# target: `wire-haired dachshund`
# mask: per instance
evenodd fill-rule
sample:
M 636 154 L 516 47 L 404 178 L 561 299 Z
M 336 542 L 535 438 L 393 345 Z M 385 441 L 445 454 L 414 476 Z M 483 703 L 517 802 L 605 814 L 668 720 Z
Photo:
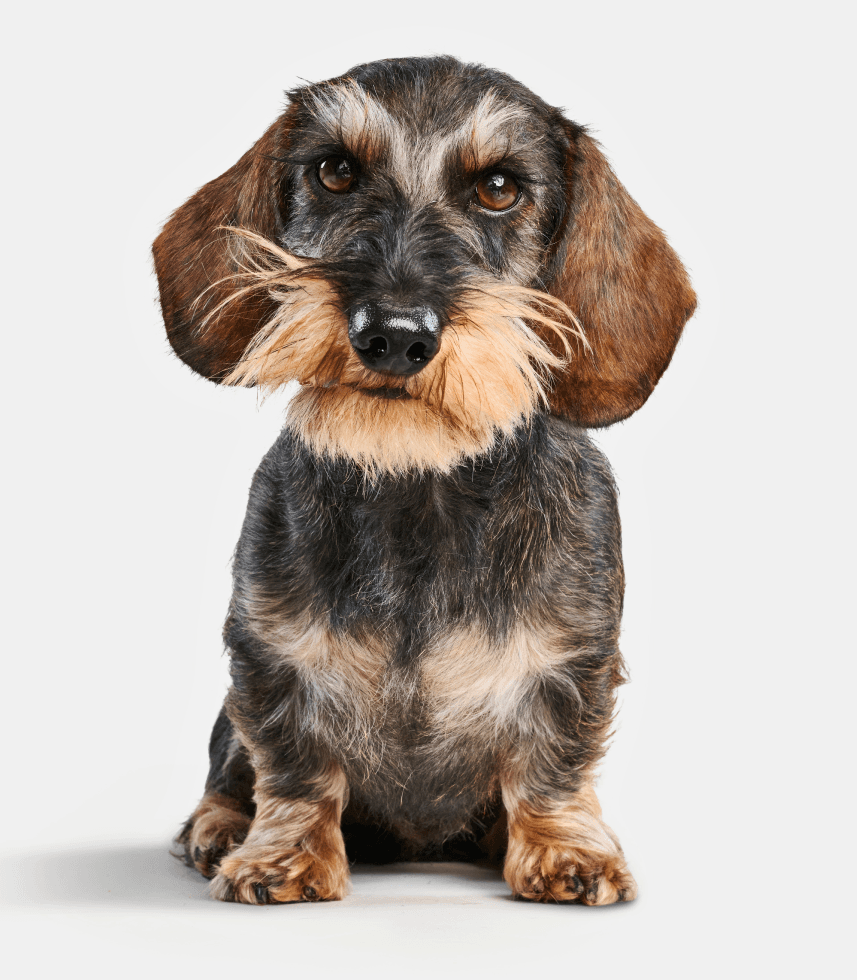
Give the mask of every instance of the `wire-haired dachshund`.
M 234 562 L 234 591 L 224 631 L 233 681 L 212 735 L 206 792 L 178 838 L 188 862 L 211 879 L 214 896 L 258 904 L 343 898 L 348 889 L 349 860 L 471 859 L 478 854 L 504 855 L 504 876 L 516 897 L 604 905 L 634 898 L 637 888 L 615 834 L 604 822 L 592 784 L 624 673 L 618 639 L 624 587 L 616 493 L 608 464 L 584 432 L 626 418 L 644 404 L 666 367 L 696 300 L 685 271 L 664 236 L 628 194 L 587 132 L 505 74 L 445 57 L 382 60 L 289 93 L 287 108 L 248 153 L 174 213 L 153 246 L 163 314 L 171 344 L 182 361 L 212 381 L 271 390 L 298 381 L 282 433 L 256 473 Z

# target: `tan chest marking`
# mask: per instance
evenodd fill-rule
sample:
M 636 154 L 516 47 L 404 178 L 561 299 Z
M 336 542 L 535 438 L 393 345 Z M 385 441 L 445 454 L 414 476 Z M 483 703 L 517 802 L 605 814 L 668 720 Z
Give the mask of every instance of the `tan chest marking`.
M 508 729 L 529 729 L 527 706 L 534 686 L 561 668 L 573 656 L 566 638 L 544 626 L 520 623 L 503 642 L 492 641 L 480 627 L 454 629 L 436 638 L 420 656 L 418 673 L 391 669 L 392 648 L 382 636 L 362 641 L 313 621 L 308 616 L 285 621 L 261 615 L 258 604 L 253 619 L 256 632 L 276 659 L 295 667 L 309 697 L 307 727 L 338 728 L 340 736 L 350 741 L 356 737 L 372 739 L 383 722 L 389 707 L 420 703 L 420 712 L 440 740 L 480 733 L 490 741 Z
M 344 703 L 354 701 L 369 704 L 375 700 L 388 660 L 387 646 L 378 639 L 362 642 L 346 634 L 333 632 L 326 625 L 313 622 L 308 616 L 275 623 L 254 618 L 256 632 L 279 658 L 295 667 L 302 680 L 307 686 Z
M 528 700 L 529 693 L 538 680 L 554 671 L 569 659 L 571 654 L 559 635 L 552 635 L 549 629 L 520 624 L 503 643 L 492 642 L 483 631 L 475 629 L 460 630 L 449 634 L 427 652 L 421 662 L 422 687 L 438 734 L 452 735 L 486 725 L 498 732 L 519 717 Z

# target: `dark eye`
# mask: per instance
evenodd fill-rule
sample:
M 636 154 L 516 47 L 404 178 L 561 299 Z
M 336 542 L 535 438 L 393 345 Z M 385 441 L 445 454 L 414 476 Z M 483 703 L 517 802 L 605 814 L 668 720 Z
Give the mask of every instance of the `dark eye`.
M 329 157 L 318 164 L 318 178 L 322 185 L 328 190 L 334 193 L 344 193 L 351 189 L 356 179 L 350 163 L 345 157 Z
M 503 211 L 512 207 L 517 201 L 520 195 L 518 185 L 510 176 L 499 173 L 493 173 L 480 178 L 475 189 L 475 193 L 479 206 L 492 211 Z

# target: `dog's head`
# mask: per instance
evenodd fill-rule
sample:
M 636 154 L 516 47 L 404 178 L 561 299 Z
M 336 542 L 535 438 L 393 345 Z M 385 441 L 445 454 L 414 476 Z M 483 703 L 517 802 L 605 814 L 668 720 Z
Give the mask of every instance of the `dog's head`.
M 290 407 L 290 423 L 315 450 L 352 457 L 370 469 L 449 468 L 468 455 L 487 450 L 542 406 L 586 426 L 603 426 L 624 418 L 644 404 L 666 367 L 696 300 L 683 267 L 662 233 L 630 198 L 587 133 L 506 75 L 446 58 L 386 60 L 356 68 L 337 79 L 292 91 L 288 108 L 245 156 L 176 211 L 153 246 L 163 312 L 171 345 L 188 365 L 214 381 L 274 388 L 296 379 L 303 386 Z

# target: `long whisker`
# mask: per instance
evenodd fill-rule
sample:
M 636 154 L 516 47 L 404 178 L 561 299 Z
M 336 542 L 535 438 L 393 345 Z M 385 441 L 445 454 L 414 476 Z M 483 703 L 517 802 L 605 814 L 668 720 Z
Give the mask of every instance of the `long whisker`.
M 346 458 L 359 464 L 368 478 L 375 473 L 429 468 L 447 470 L 467 457 L 503 444 L 546 403 L 555 374 L 577 353 L 590 348 L 575 314 L 560 300 L 546 292 L 497 279 L 485 273 L 470 277 L 443 332 L 439 354 L 420 372 L 400 382 L 407 398 L 372 398 L 372 390 L 390 388 L 389 380 L 364 367 L 350 346 L 345 316 L 325 262 L 297 257 L 279 245 L 247 229 L 223 227 L 229 238 L 235 272 L 210 285 L 196 302 L 203 306 L 211 290 L 233 284 L 234 288 L 204 315 L 199 329 L 204 330 L 232 304 L 254 295 L 266 296 L 274 303 L 272 316 L 255 335 L 225 381 L 235 385 L 256 385 L 266 394 L 295 379 L 303 386 L 289 407 L 288 424 L 323 455 Z

